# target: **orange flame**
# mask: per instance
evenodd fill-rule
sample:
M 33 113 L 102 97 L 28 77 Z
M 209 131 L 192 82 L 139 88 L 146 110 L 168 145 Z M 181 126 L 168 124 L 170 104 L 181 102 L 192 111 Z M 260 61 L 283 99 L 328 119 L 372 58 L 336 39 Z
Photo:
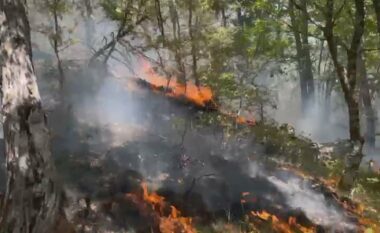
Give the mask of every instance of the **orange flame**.
M 160 225 L 160 231 L 163 233 L 173 233 L 177 232 L 192 233 L 196 233 L 196 230 L 191 226 L 192 224 L 192 218 L 180 217 L 180 212 L 173 206 L 171 206 L 171 214 L 169 217 L 165 217 L 161 218 Z
M 169 216 L 164 216 L 164 210 L 166 206 L 169 206 L 164 202 L 165 198 L 161 196 L 154 192 L 150 193 L 148 191 L 147 185 L 144 181 L 141 185 L 143 192 L 143 200 L 150 204 L 155 211 L 159 208 L 159 228 L 161 233 L 194 233 L 198 232 L 192 227 L 192 218 L 185 217 L 181 217 L 181 213 L 174 206 L 170 206 L 171 212 Z
M 156 73 L 150 63 L 145 60 L 142 60 L 142 75 L 144 80 L 148 82 L 152 85 L 158 88 L 166 88 L 171 90 L 167 95 L 178 98 L 179 97 L 184 97 L 189 100 L 198 105 L 204 107 L 208 103 L 213 101 L 213 95 L 212 91 L 209 87 L 203 86 L 198 86 L 193 83 L 189 81 L 186 82 L 186 85 L 179 83 L 176 77 L 170 77 L 170 80 L 166 77 L 160 75 Z
M 147 185 L 144 181 L 141 185 L 141 186 L 143 190 L 143 199 L 151 205 L 153 209 L 159 208 L 161 214 L 163 212 L 164 202 L 164 197 L 162 197 L 155 193 L 149 193 L 148 190 Z
M 213 93 L 210 87 L 204 86 L 196 86 L 193 82 L 187 81 L 185 85 L 177 81 L 177 77 L 173 76 L 168 78 L 157 73 L 148 61 L 144 59 L 141 59 L 141 63 L 142 65 L 140 73 L 140 78 L 149 83 L 153 87 L 159 90 L 167 90 L 166 95 L 175 98 L 184 98 L 189 101 L 199 106 L 204 107 L 208 106 L 209 103 L 213 108 L 217 107 L 216 102 L 215 104 Z M 230 117 L 234 119 L 237 124 L 242 124 L 252 126 L 256 124 L 254 117 L 246 118 L 237 114 L 221 111 L 222 114 Z
M 251 213 L 253 216 L 258 218 L 266 222 L 271 222 L 271 223 L 273 227 L 277 232 L 286 233 L 291 233 L 295 232 L 294 230 L 295 228 L 298 232 L 307 233 L 312 233 L 316 232 L 315 228 L 308 228 L 298 224 L 295 217 L 290 217 L 287 222 L 279 219 L 278 217 L 272 214 L 271 214 L 264 210 L 265 211 L 257 212 L 252 211 Z

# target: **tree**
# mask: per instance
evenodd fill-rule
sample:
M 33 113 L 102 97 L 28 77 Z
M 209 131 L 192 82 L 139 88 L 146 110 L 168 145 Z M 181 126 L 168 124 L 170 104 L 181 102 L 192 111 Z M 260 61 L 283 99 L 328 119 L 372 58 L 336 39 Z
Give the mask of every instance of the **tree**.
M 59 73 L 59 78 L 60 88 L 63 89 L 64 82 L 65 78 L 62 62 L 60 55 L 60 46 L 62 46 L 62 29 L 59 23 L 59 11 L 61 11 L 61 8 L 65 8 L 65 1 L 63 0 L 54 0 L 50 1 L 46 1 L 46 3 L 51 11 L 53 17 L 54 27 L 53 32 L 50 39 L 57 61 L 57 65 Z
M 189 12 L 188 25 L 188 32 L 190 40 L 191 47 L 192 67 L 192 75 L 195 81 L 195 84 L 199 87 L 200 83 L 198 75 L 198 71 L 197 62 L 198 57 L 197 53 L 198 53 L 197 43 L 196 34 L 197 36 L 198 24 L 199 19 L 196 15 L 195 25 L 193 25 L 193 19 L 194 5 L 195 5 L 193 0 L 189 0 L 188 3 Z
M 373 2 L 373 6 L 375 11 L 377 23 L 377 31 L 380 35 L 380 0 L 372 0 Z
M 85 22 L 85 42 L 87 46 L 87 47 L 91 49 L 93 42 L 93 38 L 95 31 L 95 23 L 93 19 L 93 13 L 95 5 L 95 1 L 87 0 L 82 0 L 77 3 L 78 7 Z
M 37 31 L 47 36 L 54 53 L 56 59 L 58 72 L 59 83 L 59 87 L 62 95 L 64 86 L 65 79 L 65 75 L 64 68 L 62 63 L 61 52 L 65 49 L 69 47 L 74 44 L 74 40 L 70 38 L 66 39 L 65 37 L 69 34 L 71 34 L 72 29 L 65 30 L 65 26 L 62 26 L 62 19 L 63 15 L 71 10 L 71 4 L 66 0 L 44 0 L 35 3 L 36 7 L 43 9 L 42 12 L 46 14 L 47 18 L 53 21 L 48 23 L 42 23 L 37 27 Z
M 344 173 L 341 180 L 341 186 L 344 188 L 350 188 L 353 184 L 356 178 L 358 169 L 360 165 L 363 156 L 361 148 L 362 148 L 364 141 L 361 135 L 360 128 L 360 122 L 359 105 L 357 83 L 357 77 L 358 73 L 357 68 L 357 61 L 360 54 L 359 50 L 361 47 L 365 24 L 364 21 L 365 13 L 364 4 L 364 0 L 355 0 L 355 18 L 350 45 L 346 46 L 342 40 L 343 39 L 333 32 L 336 25 L 335 11 L 336 12 L 334 0 L 327 0 L 325 7 L 325 15 L 326 19 L 323 31 L 324 36 L 327 42 L 330 54 L 341 86 L 348 109 L 350 138 L 354 147 L 354 151 L 347 159 Z M 347 63 L 345 67 L 339 59 L 339 52 L 338 47 L 345 47 Z
M 125 37 L 133 33 L 136 27 L 138 26 L 148 18 L 146 10 L 147 1 L 139 1 L 135 0 L 131 1 L 117 0 L 103 0 L 100 4 L 108 17 L 118 23 L 118 29 L 115 36 L 114 32 L 111 35 L 112 37 L 109 43 L 105 37 L 106 42 L 104 46 L 97 50 L 94 54 L 90 59 L 91 63 L 97 59 L 101 56 L 104 56 L 103 63 L 107 64 L 108 60 L 111 56 L 119 42 Z
M 291 28 L 293 33 L 296 46 L 296 50 L 297 54 L 296 58 L 298 65 L 298 69 L 300 81 L 301 97 L 301 109 L 304 114 L 307 108 L 311 104 L 314 99 L 314 81 L 312 68 L 312 64 L 310 52 L 310 46 L 308 38 L 309 36 L 308 23 L 307 0 L 301 0 L 299 4 L 295 4 L 295 0 L 289 0 L 289 13 L 291 20 Z M 295 5 L 297 6 L 300 12 L 298 20 L 295 9 Z
M 7 188 L 4 199 L 1 217 L 1 232 L 21 233 L 25 232 L 36 233 L 46 233 L 55 232 L 62 219 L 62 193 L 55 177 L 55 168 L 51 156 L 49 145 L 49 132 L 47 127 L 46 116 L 43 110 L 31 59 L 30 30 L 25 8 L 25 0 L 0 0 L 0 11 L 1 66 L 2 74 L 1 80 L 2 88 L 2 106 L 4 117 L 3 127 L 4 131 L 7 178 Z
M 367 145 L 371 148 L 375 148 L 376 138 L 376 114 L 373 108 L 372 98 L 370 93 L 369 86 L 367 70 L 366 66 L 365 55 L 363 49 L 360 49 L 357 63 L 358 71 L 358 75 L 360 82 L 360 94 L 362 101 L 364 109 L 366 121 L 366 129 L 365 140 Z

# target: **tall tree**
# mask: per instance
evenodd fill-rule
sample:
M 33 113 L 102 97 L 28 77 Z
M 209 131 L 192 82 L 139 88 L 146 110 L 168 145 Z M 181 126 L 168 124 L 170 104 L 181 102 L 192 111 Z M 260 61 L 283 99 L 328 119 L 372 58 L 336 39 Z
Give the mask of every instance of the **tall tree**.
M 86 43 L 89 48 L 92 46 L 93 38 L 95 30 L 95 24 L 93 18 L 93 10 L 94 6 L 93 5 L 93 1 L 89 0 L 83 0 L 83 2 L 85 10 L 83 13 L 83 15 L 85 19 L 85 24 L 86 36 L 85 34 L 86 39 Z
M 59 23 L 59 18 L 58 20 L 60 8 L 65 4 L 63 0 L 56 0 L 50 1 L 46 0 L 46 4 L 49 5 L 53 17 L 54 27 L 53 32 L 50 39 L 50 42 L 54 51 L 57 61 L 57 65 L 59 73 L 59 80 L 60 88 L 62 91 L 63 87 L 65 78 L 62 62 L 60 55 L 60 46 L 62 46 L 62 29 Z
M 55 171 L 49 146 L 49 132 L 47 127 L 46 116 L 42 108 L 34 70 L 31 60 L 30 35 L 30 30 L 25 8 L 25 0 L 0 0 L 0 41 L 1 61 L 2 107 L 4 118 L 3 126 L 4 130 L 7 177 L 7 188 L 4 199 L 1 220 L 1 227 L 0 232 L 24 233 L 45 233 L 56 232 L 56 228 L 62 215 L 62 192 L 55 178 Z
M 366 127 L 365 140 L 367 145 L 371 148 L 375 148 L 376 138 L 376 115 L 375 111 L 373 107 L 372 98 L 370 92 L 366 64 L 364 53 L 363 49 L 360 49 L 357 63 L 358 69 L 358 75 L 360 82 L 360 95 L 362 100 L 366 121 Z
M 188 23 L 188 31 L 190 39 L 191 47 L 192 67 L 192 75 L 194 79 L 197 86 L 200 86 L 200 83 L 198 75 L 197 58 L 198 60 L 197 51 L 197 47 L 196 30 L 195 30 L 197 27 L 198 17 L 196 17 L 195 24 L 194 26 L 193 23 L 194 5 L 195 5 L 193 0 L 189 0 L 188 3 L 189 14 Z
M 372 0 L 373 2 L 373 4 L 376 16 L 377 24 L 377 31 L 380 35 L 380 0 Z
M 172 24 L 173 36 L 172 49 L 174 52 L 174 56 L 179 74 L 178 80 L 185 84 L 186 86 L 186 69 L 185 64 L 183 60 L 183 53 L 182 42 L 183 44 L 181 30 L 180 18 L 178 13 L 178 9 L 179 9 L 177 1 L 173 0 L 169 0 L 169 9 L 170 19 Z
M 355 0 L 355 17 L 353 30 L 350 45 L 348 46 L 339 46 L 341 47 L 345 47 L 347 59 L 347 63 L 345 67 L 339 59 L 338 46 L 339 37 L 334 33 L 335 23 L 335 13 L 334 0 L 326 0 L 325 13 L 326 21 L 323 30 L 324 36 L 327 42 L 329 50 L 344 96 L 348 108 L 349 124 L 350 138 L 353 143 L 354 148 L 353 153 L 348 156 L 344 173 L 341 180 L 341 186 L 344 188 L 348 188 L 352 186 L 357 176 L 357 172 L 361 162 L 363 154 L 361 149 L 363 145 L 363 138 L 361 137 L 360 126 L 359 101 L 358 98 L 357 77 L 358 73 L 357 68 L 357 64 L 358 56 L 360 56 L 359 49 L 361 48 L 363 33 L 364 35 L 364 19 L 365 15 L 364 0 Z
M 291 28 L 293 33 L 296 46 L 296 50 L 297 54 L 296 58 L 298 65 L 298 70 L 300 79 L 301 99 L 301 108 L 304 113 L 311 102 L 314 100 L 314 80 L 313 76 L 311 56 L 310 51 L 309 36 L 308 23 L 307 0 L 302 0 L 298 3 L 294 2 L 297 0 L 289 0 L 289 13 L 291 21 Z M 297 15 L 295 8 L 295 4 L 300 12 Z

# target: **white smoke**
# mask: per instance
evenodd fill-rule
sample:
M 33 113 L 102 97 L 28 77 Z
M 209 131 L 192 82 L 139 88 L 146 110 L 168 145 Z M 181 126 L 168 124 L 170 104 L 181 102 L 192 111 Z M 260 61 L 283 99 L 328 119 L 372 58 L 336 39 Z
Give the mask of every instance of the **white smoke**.
M 343 213 L 334 206 L 328 203 L 324 195 L 312 189 L 310 181 L 301 177 L 298 177 L 289 173 L 284 174 L 284 171 L 276 172 L 272 175 L 267 173 L 258 163 L 250 163 L 248 171 L 250 177 L 255 177 L 259 176 L 264 177 L 277 188 L 278 192 L 282 194 L 285 198 L 286 203 L 292 210 L 300 210 L 314 223 L 332 229 L 346 229 L 355 230 L 356 226 L 350 223 Z M 268 200 L 272 198 L 267 195 Z
M 347 222 L 347 220 L 342 213 L 337 210 L 334 206 L 328 205 L 325 197 L 320 193 L 318 193 L 310 188 L 310 186 L 307 181 L 300 178 L 293 177 L 289 177 L 286 181 L 280 179 L 274 176 L 270 176 L 266 178 L 276 186 L 281 193 L 285 196 L 287 204 L 294 209 L 301 209 L 305 213 L 307 217 L 315 223 L 323 226 L 332 227 L 339 229 L 343 228 L 346 229 L 355 229 L 355 226 Z

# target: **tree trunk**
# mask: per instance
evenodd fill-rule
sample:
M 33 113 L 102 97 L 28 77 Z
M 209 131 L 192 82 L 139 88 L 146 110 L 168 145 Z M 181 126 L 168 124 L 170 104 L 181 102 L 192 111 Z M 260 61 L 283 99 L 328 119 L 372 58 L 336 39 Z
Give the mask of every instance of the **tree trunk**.
M 306 100 L 307 104 L 312 104 L 314 100 L 314 89 L 313 67 L 311 59 L 310 49 L 310 45 L 308 39 L 309 35 L 308 28 L 308 19 L 307 4 L 307 0 L 301 0 L 301 5 L 302 9 L 301 16 L 301 31 L 302 49 L 303 71 L 306 84 L 307 99 Z
M 223 27 L 227 27 L 227 21 L 226 10 L 224 6 L 223 6 L 221 10 L 222 18 L 222 25 Z
M 181 29 L 179 21 L 179 18 L 175 3 L 174 1 L 170 1 L 169 4 L 170 17 L 172 22 L 173 31 L 173 35 L 174 41 L 172 46 L 173 46 L 175 60 L 177 64 L 177 69 L 180 71 L 180 75 L 176 78 L 185 85 L 185 90 L 186 88 L 186 70 L 185 65 L 183 61 L 182 54 L 182 47 L 181 49 L 182 44 L 181 33 Z
M 377 31 L 380 35 L 380 0 L 373 0 L 373 4 L 376 16 L 377 24 Z
M 196 40 L 194 37 L 194 33 L 192 21 L 193 15 L 193 5 L 192 0 L 191 0 L 187 3 L 189 3 L 189 14 L 188 25 L 189 35 L 191 43 L 191 48 L 192 66 L 192 74 L 195 81 L 196 86 L 199 87 L 200 85 L 199 79 L 197 71 L 197 53 Z
M 93 48 L 92 47 L 92 44 L 95 31 L 95 26 L 94 21 L 92 18 L 93 11 L 93 7 L 91 3 L 91 0 L 84 0 L 85 9 L 86 13 L 85 18 L 85 32 L 86 44 L 89 49 Z
M 297 20 L 294 7 L 294 0 L 289 0 L 289 13 L 291 20 L 291 27 L 295 41 L 296 45 L 297 57 L 298 70 L 300 78 L 301 102 L 301 109 L 304 114 L 308 106 L 314 98 L 314 83 L 312 69 L 312 64 L 310 56 L 310 52 L 308 38 L 308 31 L 307 8 L 306 1 L 303 0 L 301 3 L 302 10 L 301 15 L 301 20 Z
M 52 40 L 53 49 L 57 60 L 57 65 L 59 73 L 59 78 L 60 90 L 62 93 L 64 84 L 65 77 L 61 59 L 60 57 L 59 50 L 60 44 L 61 46 L 62 34 L 61 27 L 59 26 L 58 15 L 57 9 L 60 4 L 60 0 L 54 0 L 53 18 L 54 22 L 54 34 Z
M 356 179 L 358 170 L 363 156 L 362 149 L 364 141 L 360 133 L 360 118 L 357 85 L 357 59 L 359 54 L 359 50 L 364 32 L 364 19 L 365 15 L 364 4 L 364 0 L 355 0 L 355 23 L 350 47 L 346 50 L 347 54 L 347 65 L 345 69 L 338 59 L 338 47 L 336 41 L 336 35 L 334 35 L 334 0 L 326 0 L 326 10 L 325 8 L 326 23 L 324 27 L 324 35 L 326 39 L 331 57 L 342 88 L 345 100 L 348 108 L 350 137 L 353 147 L 352 153 L 349 154 L 346 158 L 345 169 L 340 182 L 340 188 L 348 189 L 352 187 Z
M 160 0 L 155 0 L 155 6 L 157 13 L 157 23 L 160 30 L 161 35 L 162 37 L 162 41 L 165 42 L 165 38 L 164 21 L 162 15 L 161 8 L 161 4 Z
M 30 57 L 31 57 L 29 30 L 29 23 L 26 16 L 24 0 L 0 0 L 0 23 L 1 31 L 0 35 L 2 60 L 1 64 L 2 74 L 2 105 L 4 117 L 3 125 L 4 129 L 6 163 L 7 173 L 7 188 L 3 202 L 0 232 L 25 233 L 49 233 L 57 231 L 56 226 L 62 218 L 62 193 L 55 179 L 55 168 L 52 161 L 49 143 L 49 132 L 47 128 L 46 116 L 42 108 L 36 78 Z
M 374 148 L 375 147 L 376 139 L 376 114 L 373 108 L 371 96 L 369 89 L 368 79 L 367 74 L 365 60 L 364 56 L 363 51 L 360 51 L 360 53 L 358 57 L 358 65 L 360 85 L 360 89 L 362 101 L 364 108 L 366 119 L 366 130 L 365 139 L 366 143 L 370 148 Z

